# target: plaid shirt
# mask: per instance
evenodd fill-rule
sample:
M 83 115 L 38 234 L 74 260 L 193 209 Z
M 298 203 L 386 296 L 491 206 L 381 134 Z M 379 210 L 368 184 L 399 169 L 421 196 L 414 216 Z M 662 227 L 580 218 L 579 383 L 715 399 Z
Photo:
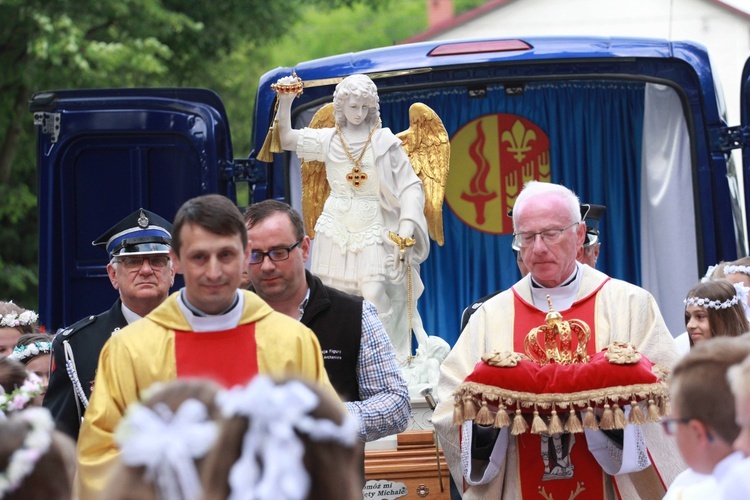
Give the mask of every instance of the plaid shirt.
M 357 368 L 359 390 L 362 401 L 344 403 L 349 412 L 357 418 L 360 424 L 360 440 L 371 441 L 404 431 L 408 427 L 411 411 L 411 406 L 407 385 L 400 368 L 397 363 L 394 349 L 373 305 L 367 301 L 363 301 L 362 328 L 362 336 Z

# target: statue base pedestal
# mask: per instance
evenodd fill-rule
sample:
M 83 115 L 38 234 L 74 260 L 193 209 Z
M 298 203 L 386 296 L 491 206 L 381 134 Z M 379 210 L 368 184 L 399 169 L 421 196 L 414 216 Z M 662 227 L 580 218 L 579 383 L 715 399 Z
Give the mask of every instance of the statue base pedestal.
M 418 499 L 422 498 L 446 500 L 450 500 L 449 471 L 441 450 L 437 449 L 433 431 L 429 430 L 409 430 L 395 436 L 395 449 L 374 449 L 367 445 L 365 455 L 365 485 L 363 492 L 363 499 Z

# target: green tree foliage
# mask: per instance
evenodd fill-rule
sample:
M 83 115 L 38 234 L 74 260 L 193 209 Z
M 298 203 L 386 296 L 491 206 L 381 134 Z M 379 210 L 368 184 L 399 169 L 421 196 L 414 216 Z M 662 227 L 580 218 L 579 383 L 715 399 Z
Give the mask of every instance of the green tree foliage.
M 36 197 L 35 131 L 27 108 L 29 96 L 35 91 L 71 88 L 158 86 L 195 86 L 213 88 L 223 97 L 231 120 L 236 157 L 249 153 L 255 91 L 260 74 L 276 66 L 288 66 L 313 58 L 393 44 L 426 29 L 426 0 L 76 0 L 0 0 L 0 142 L 0 253 L 0 300 L 13 299 L 28 307 L 37 308 L 37 273 L 38 235 Z M 481 4 L 486 0 L 455 0 L 457 14 Z

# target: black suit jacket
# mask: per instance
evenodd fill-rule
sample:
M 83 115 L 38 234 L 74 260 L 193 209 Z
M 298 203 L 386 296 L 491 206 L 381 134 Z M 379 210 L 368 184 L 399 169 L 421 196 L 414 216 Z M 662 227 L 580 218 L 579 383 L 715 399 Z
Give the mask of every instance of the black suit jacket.
M 127 322 L 122 314 L 120 298 L 118 299 L 109 311 L 96 316 L 90 316 L 79 321 L 55 336 L 52 346 L 53 369 L 50 376 L 49 385 L 42 405 L 49 409 L 59 430 L 77 439 L 81 422 L 74 389 L 66 367 L 63 342 L 68 342 L 72 350 L 78 376 L 86 397 L 90 398 L 101 349 L 114 332 L 126 326 Z M 82 413 L 84 410 L 83 403 L 78 400 Z

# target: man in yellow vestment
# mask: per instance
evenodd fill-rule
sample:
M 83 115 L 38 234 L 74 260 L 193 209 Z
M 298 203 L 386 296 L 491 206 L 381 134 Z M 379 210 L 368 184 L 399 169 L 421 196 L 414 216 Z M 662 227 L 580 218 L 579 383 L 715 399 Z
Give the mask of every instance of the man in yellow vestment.
M 517 199 L 513 212 L 516 247 L 520 247 L 521 257 L 530 273 L 511 288 L 488 300 L 474 314 L 442 366 L 438 388 L 439 402 L 433 420 L 454 479 L 466 498 L 556 498 L 661 498 L 668 484 L 684 467 L 674 444 L 664 437 L 658 425 L 629 426 L 613 433 L 587 430 L 584 435 L 510 435 L 508 428 L 501 430 L 487 442 L 478 444 L 484 437 L 474 434 L 471 420 L 460 427 L 453 424 L 454 392 L 487 351 L 524 351 L 524 340 L 530 329 L 544 323 L 549 297 L 555 309 L 568 319 L 576 318 L 585 321 L 592 330 L 587 350 L 597 352 L 615 341 L 629 342 L 655 364 L 669 371 L 679 357 L 679 353 L 652 296 L 643 289 L 608 276 L 590 267 L 576 263 L 576 256 L 585 238 L 586 228 L 581 222 L 578 197 L 564 186 L 533 181 L 527 184 Z M 555 441 L 557 457 L 546 457 L 539 451 L 545 439 L 550 442 Z M 484 445 L 482 453 L 472 453 L 472 442 L 475 449 Z
M 95 386 L 78 441 L 78 493 L 81 499 L 93 498 L 104 488 L 119 453 L 112 436 L 128 404 L 138 400 L 143 391 L 156 382 L 188 377 L 208 377 L 228 387 L 246 383 L 258 373 L 295 376 L 321 383 L 334 393 L 325 370 L 319 344 L 314 333 L 300 323 L 275 311 L 253 293 L 238 289 L 248 258 L 247 235 L 242 214 L 229 199 L 218 195 L 206 195 L 188 201 L 178 211 L 174 223 L 171 255 L 177 272 L 184 275 L 185 286 L 144 318 L 119 331 L 105 345 L 100 356 Z

